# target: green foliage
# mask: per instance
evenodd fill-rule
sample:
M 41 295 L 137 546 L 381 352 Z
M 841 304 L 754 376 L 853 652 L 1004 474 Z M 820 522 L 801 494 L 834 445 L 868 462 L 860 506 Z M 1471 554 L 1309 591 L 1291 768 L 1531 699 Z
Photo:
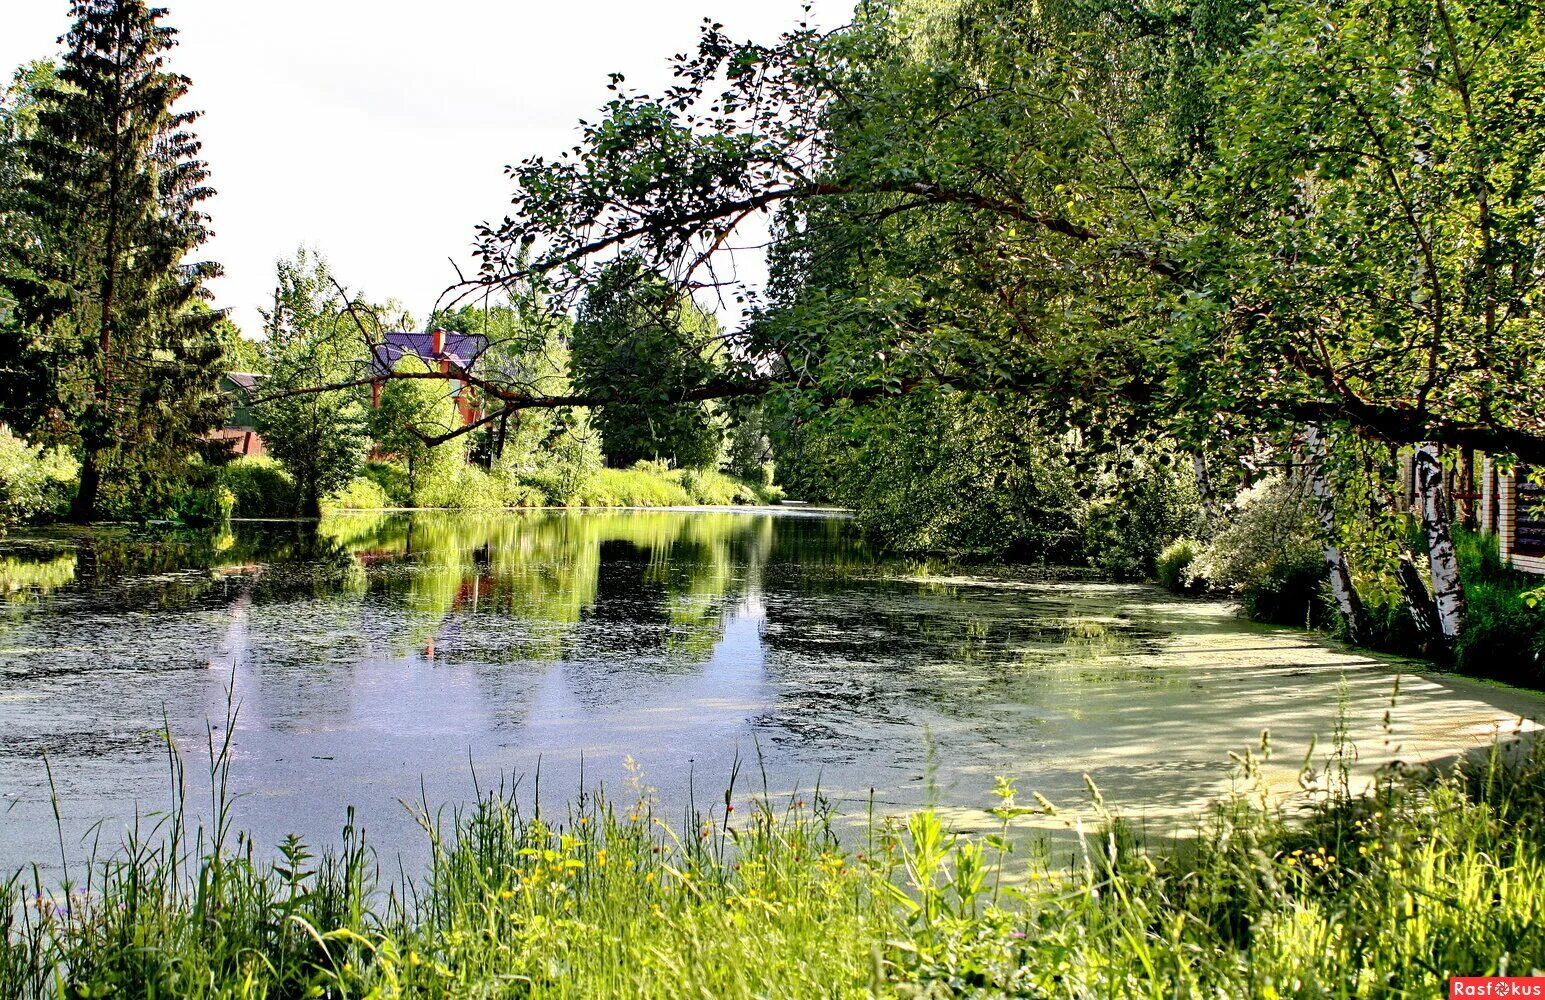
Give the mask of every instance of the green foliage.
M 412 498 L 406 470 L 393 462 L 373 460 L 366 463 L 362 474 L 376 484 L 390 501 L 392 506 L 403 507 L 412 507 Z
M 1246 613 L 1257 620 L 1302 626 L 1333 623 L 1333 613 L 1323 593 L 1325 543 L 1313 501 L 1302 480 L 1272 475 L 1245 493 L 1236 511 L 1192 563 L 1191 576 L 1239 597 Z
M 1172 539 L 1198 531 L 1200 524 L 1200 506 L 1195 480 L 1188 466 L 1177 466 L 1168 454 L 1159 454 L 1160 460 L 1140 459 L 1121 452 L 1104 485 L 1107 495 L 1090 506 L 1088 544 L 1094 562 L 1106 575 L 1119 580 L 1151 579 L 1156 575 L 1159 554 Z
M 456 438 L 440 443 L 432 443 L 427 439 L 450 433 L 462 425 L 455 401 L 447 390 L 448 383 L 437 378 L 409 377 L 388 380 L 382 385 L 378 403 L 370 415 L 370 422 L 378 448 L 390 455 L 406 468 L 409 494 L 414 506 L 445 506 L 456 487 L 466 455 L 466 438 Z M 430 374 L 438 370 L 432 363 L 409 352 L 398 360 L 394 373 L 407 376 Z
M 692 503 L 692 497 L 680 483 L 671 479 L 656 463 L 641 462 L 629 469 L 602 469 L 570 504 L 576 506 L 601 507 L 647 507 L 686 506 Z
M 1458 529 L 1453 534 L 1457 560 L 1462 578 L 1467 581 L 1503 581 L 1523 583 L 1528 579 L 1525 575 L 1511 569 L 1502 559 L 1496 534 Z
M 236 499 L 235 493 L 216 478 L 210 477 L 214 480 L 208 484 L 189 489 L 173 499 L 170 510 L 174 519 L 190 525 L 217 525 L 229 520 L 234 514 Z
M 771 438 L 774 431 L 767 405 L 759 400 L 734 402 L 727 407 L 730 423 L 728 438 L 725 447 L 724 470 L 734 477 L 763 485 L 771 485 L 774 480 L 774 456 Z
M 1192 565 L 1202 553 L 1204 547 L 1202 543 L 1192 538 L 1180 538 L 1165 546 L 1157 558 L 1156 575 L 1159 583 L 1167 589 L 1177 593 L 1193 592 L 1205 586 L 1205 582 L 1196 580 L 1191 574 Z
M 283 463 L 295 483 L 301 514 L 319 516 L 323 496 L 348 485 L 359 472 L 368 449 L 367 408 L 362 389 L 357 386 L 287 395 L 293 391 L 354 381 L 363 362 L 363 349 L 345 320 L 348 303 L 335 287 L 325 257 L 300 247 L 293 259 L 278 262 L 274 306 L 265 312 L 267 374 L 258 391 L 268 399 L 255 406 L 255 420 L 269 453 Z
M 1496 535 L 1461 530 L 1455 532 L 1455 546 L 1469 610 L 1453 654 L 1454 668 L 1469 675 L 1545 690 L 1545 608 L 1528 600 L 1528 596 L 1539 584 L 1539 578 L 1512 569 L 1501 560 Z
M 378 510 L 393 506 L 392 500 L 374 478 L 362 475 L 354 478 L 343 488 L 327 495 L 322 502 L 323 510 Z
M 74 493 L 79 464 L 67 451 L 57 448 L 47 449 L 29 444 L 0 426 L 0 531 L 5 525 L 24 522 L 38 517 L 59 516 L 68 510 L 69 500 Z
M 1528 585 L 1483 579 L 1466 585 L 1468 612 L 1454 652 L 1454 667 L 1464 673 L 1537 689 L 1545 689 L 1545 608 L 1529 605 L 1521 596 Z
M 164 11 L 134 0 L 77 3 L 57 72 L 33 82 L 31 130 L 17 141 L 20 177 L 3 207 L 23 222 L 0 227 L 0 236 L 24 238 L 1 253 L 0 286 L 12 304 L 0 326 L 0 419 L 42 443 L 76 448 L 83 464 L 71 514 L 79 521 L 95 518 L 103 484 L 113 487 L 119 506 L 159 510 L 185 489 L 190 457 L 203 434 L 219 424 L 226 404 L 220 392 L 221 316 L 206 306 L 205 280 L 219 275 L 218 265 L 189 259 L 209 236 L 201 204 L 213 194 L 192 126 L 199 114 L 173 108 L 189 90 L 189 81 L 165 67 L 176 32 L 161 22 Z
M 421 476 L 419 486 L 414 494 L 415 506 L 452 509 L 500 508 L 506 505 L 505 479 L 494 476 L 476 466 L 460 462 L 453 464 L 441 460 L 431 464 Z
M 1210 809 L 1188 841 L 1152 847 L 1104 803 L 1096 787 L 1077 818 L 1080 842 L 1067 865 L 1015 851 L 1016 828 L 1028 814 L 1061 816 L 1049 801 L 1022 807 L 1012 783 L 999 778 L 990 834 L 958 835 L 931 809 L 873 823 L 843 844 L 829 803 L 775 802 L 729 787 L 722 806 L 693 816 L 677 831 L 657 815 L 640 774 L 622 799 L 588 793 L 564 811 L 532 815 L 513 796 L 494 793 L 438 824 L 430 813 L 429 872 L 422 878 L 382 887 L 370 847 L 351 821 L 337 844 L 321 852 L 289 837 L 267 861 L 244 836 L 209 847 L 190 822 L 172 823 L 164 840 L 135 840 L 123 856 L 97 860 L 90 894 L 0 882 L 0 998 L 22 1000 L 76 996 L 222 995 L 220 986 L 237 982 L 251 994 L 448 997 L 501 993 L 516 976 L 521 994 L 557 998 L 723 996 L 833 997 L 906 996 L 1235 997 L 1440 995 L 1450 976 L 1515 974 L 1545 964 L 1544 883 L 1545 757 L 1537 747 L 1462 761 L 1450 775 L 1398 767 L 1382 771 L 1369 791 L 1355 795 L 1329 762 L 1320 790 L 1285 804 L 1263 779 L 1254 753 L 1243 756 L 1238 790 Z M 230 749 L 216 744 L 215 777 L 225 776 Z
M 603 470 L 600 432 L 594 428 L 591 411 L 585 408 L 555 410 L 545 429 L 546 437 L 529 450 L 521 452 L 523 461 L 501 462 L 499 468 L 530 488 L 539 491 L 543 498 L 539 505 L 566 506 L 578 503 L 581 495 Z
M 601 394 L 624 389 L 638 402 L 606 404 L 595 415 L 605 455 L 614 466 L 628 466 L 643 459 L 663 459 L 678 467 L 703 468 L 717 465 L 721 448 L 721 422 L 706 403 L 671 401 L 671 395 L 702 384 L 714 375 L 718 333 L 717 322 L 636 261 L 626 260 L 612 264 L 585 296 L 571 340 L 574 385 L 582 392 Z
M 501 303 L 486 301 L 435 315 L 433 325 L 484 337 L 486 346 L 476 365 L 479 376 L 516 387 L 530 395 L 559 397 L 571 394 L 569 338 L 572 324 L 567 315 L 548 307 L 531 288 L 516 285 Z M 526 473 L 552 461 L 550 452 L 565 448 L 559 438 L 586 419 L 568 409 L 530 408 L 514 412 L 476 432 L 470 455 L 480 465 Z
M 269 351 L 271 346 L 267 340 L 260 340 L 244 336 L 236 325 L 228 320 L 223 320 L 219 327 L 223 355 L 221 365 L 223 371 L 263 374 L 269 372 Z
M 232 516 L 246 518 L 294 517 L 300 505 L 294 481 L 287 471 L 273 458 L 250 456 L 237 459 L 220 470 L 220 484 L 232 494 Z
M 1079 479 L 1066 448 L 1035 429 L 1024 410 L 979 396 L 945 394 L 937 398 L 913 397 L 866 409 L 841 406 L 815 419 L 779 428 L 780 467 L 787 489 L 802 499 L 830 500 L 858 509 L 860 526 L 877 544 L 896 551 L 1074 562 L 1084 555 L 1086 505 L 1078 494 Z

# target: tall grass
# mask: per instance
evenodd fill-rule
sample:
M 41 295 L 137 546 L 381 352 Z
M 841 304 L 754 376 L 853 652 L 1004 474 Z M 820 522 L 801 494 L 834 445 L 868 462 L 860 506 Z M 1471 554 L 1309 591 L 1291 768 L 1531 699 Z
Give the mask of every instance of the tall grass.
M 996 830 L 974 837 L 952 835 L 932 810 L 870 823 L 865 833 L 841 842 L 828 805 L 736 790 L 677 829 L 657 816 L 650 790 L 638 779 L 618 798 L 581 794 L 562 816 L 527 814 L 513 792 L 496 788 L 462 811 L 417 811 L 432 849 L 427 873 L 381 881 L 365 838 L 350 826 L 334 849 L 317 858 L 292 839 L 268 862 L 227 825 L 228 745 L 211 738 L 214 821 L 191 834 L 177 809 L 154 832 L 55 892 L 18 876 L 0 890 L 0 997 L 397 997 L 851 997 L 874 996 L 1183 997 L 1438 997 L 1449 974 L 1526 974 L 1545 963 L 1545 754 L 1505 748 L 1442 773 L 1396 767 L 1382 772 L 1370 792 L 1352 793 L 1345 749 L 1300 776 L 1307 793 L 1290 809 L 1267 790 L 1256 752 L 1240 757 L 1241 791 L 1209 809 L 1192 837 L 1149 851 L 1093 787 L 1080 813 L 1064 815 L 1043 798 L 1022 806 L 1012 783 L 999 780 Z M 1067 823 L 1079 845 L 1070 865 L 1052 865 L 1044 849 L 1021 857 L 1012 831 L 1029 814 Z

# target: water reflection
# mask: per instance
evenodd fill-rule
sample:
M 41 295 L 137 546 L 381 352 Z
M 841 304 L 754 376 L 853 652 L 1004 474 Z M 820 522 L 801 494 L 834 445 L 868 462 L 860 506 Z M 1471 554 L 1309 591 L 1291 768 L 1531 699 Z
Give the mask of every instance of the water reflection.
M 351 805 L 390 853 L 420 843 L 398 800 L 462 801 L 471 791 L 470 760 L 485 774 L 542 775 L 542 796 L 557 804 L 586 780 L 619 783 L 625 754 L 641 760 L 669 808 L 715 796 L 735 757 L 760 756 L 774 788 L 821 786 L 859 812 L 872 794 L 882 812 L 937 799 L 964 825 L 979 822 L 995 774 L 1011 774 L 1061 802 L 1079 796 L 1085 771 L 1152 816 L 1177 816 L 1227 786 L 1226 755 L 1271 727 L 1284 747 L 1330 733 L 1344 676 L 1350 725 L 1377 744 L 1393 672 L 1388 664 L 1329 650 L 1292 633 L 1244 625 L 1216 604 L 1177 600 L 1149 588 L 1012 579 L 917 579 L 875 562 L 841 519 L 720 512 L 538 512 L 477 515 L 427 513 L 338 517 L 316 525 L 239 523 L 219 532 L 58 531 L 0 543 L 0 869 L 57 855 L 42 756 L 49 755 L 58 782 L 68 845 L 104 817 L 107 829 L 166 803 L 162 717 L 184 747 L 203 746 L 205 720 L 222 720 L 229 691 L 242 707 L 236 735 L 239 819 L 267 843 L 293 831 L 325 843 Z M 1520 711 L 1537 711 L 1537 700 L 1444 679 L 1409 680 L 1398 717 L 1412 728 L 1400 745 L 1370 746 L 1364 761 L 1446 752 Z

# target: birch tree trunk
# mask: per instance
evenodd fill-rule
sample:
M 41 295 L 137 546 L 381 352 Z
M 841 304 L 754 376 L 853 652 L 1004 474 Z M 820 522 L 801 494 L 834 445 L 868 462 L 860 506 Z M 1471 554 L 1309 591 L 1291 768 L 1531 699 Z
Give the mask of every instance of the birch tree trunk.
M 1191 456 L 1201 507 L 1209 536 L 1217 529 L 1217 514 L 1215 499 L 1205 458 L 1201 452 L 1193 452 Z
M 1348 638 L 1355 644 L 1364 644 L 1367 634 L 1366 621 L 1363 608 L 1355 589 L 1348 560 L 1336 541 L 1334 518 L 1334 500 L 1325 467 L 1327 448 L 1317 425 L 1308 424 L 1305 431 L 1305 441 L 1311 467 L 1310 483 L 1319 513 L 1321 524 L 1326 536 L 1325 560 L 1334 597 L 1347 624 Z
M 1441 634 L 1436 607 L 1418 568 L 1408 552 L 1402 551 L 1398 558 L 1397 579 L 1415 627 L 1422 637 L 1424 647 L 1433 642 L 1441 641 Z
M 1436 445 L 1426 444 L 1417 449 L 1415 456 L 1418 484 L 1422 505 L 1423 526 L 1427 538 L 1429 563 L 1440 632 L 1444 643 L 1451 647 L 1458 637 L 1466 609 L 1463 589 L 1449 523 L 1442 466 Z

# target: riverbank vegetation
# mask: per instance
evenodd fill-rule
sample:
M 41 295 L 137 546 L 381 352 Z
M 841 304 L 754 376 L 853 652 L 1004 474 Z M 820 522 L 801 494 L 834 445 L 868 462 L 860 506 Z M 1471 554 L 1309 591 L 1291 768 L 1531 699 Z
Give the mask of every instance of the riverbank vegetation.
M 467 338 L 469 356 L 380 352 L 388 334 L 420 326 L 401 304 L 347 290 L 313 250 L 279 263 L 262 330 L 243 335 L 204 302 L 214 264 L 187 265 L 206 237 L 207 178 L 164 12 L 119 0 L 81 7 L 61 61 L 22 68 L 0 107 L 0 295 L 0 419 L 20 441 L 0 501 L 7 520 L 58 516 L 201 519 L 361 506 L 633 505 L 765 498 L 774 477 L 789 496 L 852 506 L 872 541 L 896 553 L 1093 566 L 1118 579 L 1180 578 L 1179 553 L 1192 552 L 1185 588 L 1237 595 L 1251 614 L 1526 682 L 1540 674 L 1538 590 L 1462 551 L 1456 533 L 1481 528 L 1477 481 L 1531 483 L 1545 464 L 1539 222 L 1545 184 L 1540 12 L 1499 0 L 1318 0 L 1312 4 L 1190 0 L 1138 18 L 1120 3 L 866 0 L 840 31 L 798 26 L 768 42 L 739 42 L 710 20 L 661 95 L 613 81 L 614 96 L 567 154 L 517 163 L 509 218 L 479 230 L 480 271 L 441 296 L 424 324 Z M 222 370 L 258 377 L 241 400 L 284 476 L 240 462 L 218 438 Z M 767 283 L 748 288 L 719 268 L 740 241 L 766 245 Z M 135 123 L 125 143 L 108 143 L 96 119 L 121 104 Z M 105 235 L 134 228 L 158 252 L 132 256 Z M 768 225 L 753 241 L 740 228 L 757 216 Z M 124 197 L 101 197 L 116 176 Z
M 1545 964 L 1544 896 L 1545 759 L 1538 748 L 1499 747 L 1445 770 L 1386 768 L 1366 792 L 1353 791 L 1347 746 L 1300 775 L 1307 792 L 1285 802 L 1261 778 L 1263 747 L 1240 758 L 1239 791 L 1213 806 L 1181 840 L 1149 843 L 1090 787 L 1091 799 L 1065 812 L 1000 780 L 992 830 L 960 836 L 930 810 L 871 822 L 840 838 L 831 806 L 816 795 L 778 798 L 732 785 L 720 802 L 674 825 L 658 814 L 641 774 L 618 796 L 583 794 L 563 814 L 537 813 L 500 788 L 461 811 L 416 806 L 432 850 L 424 877 L 391 876 L 352 823 L 325 848 L 287 839 L 273 859 L 231 827 L 225 803 L 206 827 L 195 827 L 181 803 L 123 851 L 81 870 L 60 890 L 20 876 L 0 886 L 0 996 L 6 1000 L 109 995 L 463 997 L 897 996 L 1264 997 L 1438 995 L 1451 975 L 1525 975 Z M 1072 831 L 1072 838 L 1034 846 L 1021 836 L 1027 817 Z M 230 745 L 211 740 L 215 787 L 228 789 Z

